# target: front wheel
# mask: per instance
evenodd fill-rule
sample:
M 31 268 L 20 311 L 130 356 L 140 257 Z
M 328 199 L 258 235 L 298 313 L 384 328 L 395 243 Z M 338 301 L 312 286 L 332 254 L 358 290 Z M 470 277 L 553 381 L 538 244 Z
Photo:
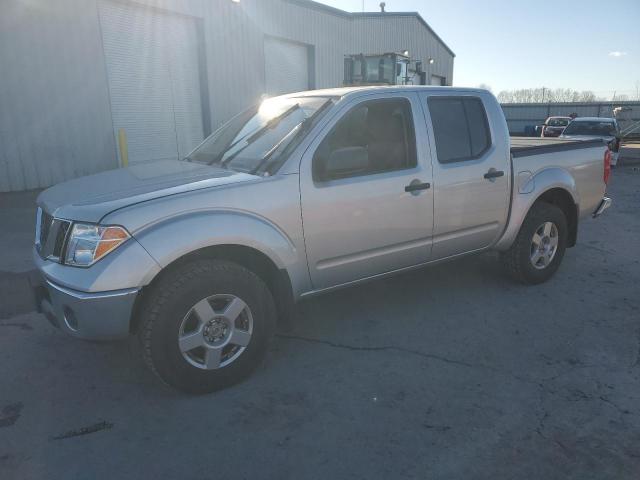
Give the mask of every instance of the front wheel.
M 539 202 L 532 207 L 524 221 L 514 243 L 509 250 L 502 255 L 504 264 L 509 274 L 517 280 L 526 284 L 538 284 L 546 281 L 557 271 L 564 255 L 566 248 L 568 230 L 566 217 L 562 210 L 554 205 L 543 202 Z
M 254 273 L 235 263 L 212 259 L 201 259 L 181 266 L 165 274 L 154 287 L 146 299 L 142 314 L 142 326 L 139 333 L 146 363 L 166 384 L 189 393 L 208 393 L 234 384 L 245 378 L 257 367 L 264 357 L 275 326 L 275 310 L 272 296 L 263 281 Z

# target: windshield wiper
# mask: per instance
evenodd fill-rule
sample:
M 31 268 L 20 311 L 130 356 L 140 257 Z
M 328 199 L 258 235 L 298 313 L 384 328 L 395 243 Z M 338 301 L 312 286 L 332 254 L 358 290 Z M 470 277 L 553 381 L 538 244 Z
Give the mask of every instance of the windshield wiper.
M 247 140 L 248 143 L 252 143 L 260 137 L 263 133 L 269 129 L 275 128 L 281 121 L 292 113 L 300 108 L 299 104 L 295 104 L 283 112 L 279 115 L 267 121 L 267 123 L 250 136 Z
M 294 104 L 279 115 L 267 121 L 265 125 L 249 136 L 246 140 L 246 145 L 245 145 L 222 162 L 220 165 L 223 169 L 239 154 L 264 134 L 266 131 L 276 127 L 282 120 L 292 113 L 300 108 L 299 104 Z
M 251 174 L 255 174 L 261 169 L 264 164 L 268 162 L 273 155 L 286 140 L 294 134 L 297 130 L 301 129 L 304 124 L 304 120 L 301 123 L 297 125 L 278 142 L 261 158 L 259 162 L 249 173 Z
M 331 98 L 329 98 L 310 116 L 304 119 L 302 123 L 302 127 L 301 131 L 307 131 L 310 126 L 312 125 L 312 121 L 320 115 L 325 110 L 331 105 L 333 105 L 333 102 Z
M 297 125 L 281 140 L 272 148 L 271 148 L 254 168 L 249 172 L 252 174 L 259 172 L 262 167 L 268 162 L 279 148 L 290 137 L 295 133 L 294 137 L 302 133 L 306 133 L 313 124 L 313 120 L 331 105 L 333 104 L 333 101 L 329 98 L 310 116 L 304 119 L 301 123 Z M 269 171 L 270 164 L 265 170 L 265 171 Z

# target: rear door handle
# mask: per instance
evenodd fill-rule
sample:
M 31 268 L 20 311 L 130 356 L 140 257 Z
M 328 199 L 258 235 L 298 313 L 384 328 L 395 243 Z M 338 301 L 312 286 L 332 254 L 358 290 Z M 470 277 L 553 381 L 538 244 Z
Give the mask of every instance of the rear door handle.
M 416 179 L 417 180 L 414 180 L 408 185 L 404 187 L 405 192 L 417 192 L 421 190 L 425 190 L 430 188 L 430 183 L 423 183 Z
M 488 172 L 484 174 L 484 178 L 489 180 L 500 177 L 504 176 L 504 171 L 496 170 L 495 168 L 491 168 Z

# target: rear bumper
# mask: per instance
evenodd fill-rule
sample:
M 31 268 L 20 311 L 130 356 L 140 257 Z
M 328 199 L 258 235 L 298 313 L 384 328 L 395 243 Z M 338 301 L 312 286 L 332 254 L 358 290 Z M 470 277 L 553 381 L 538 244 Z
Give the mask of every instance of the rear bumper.
M 542 135 L 543 138 L 554 138 L 559 137 L 562 133 L 562 131 L 544 131 Z
M 72 336 L 84 339 L 101 340 L 117 339 L 128 336 L 134 304 L 139 291 L 138 289 L 129 289 L 95 293 L 89 293 L 73 290 L 56 284 L 45 278 L 40 273 L 35 272 L 30 279 L 38 311 L 44 314 L 53 325 Z
M 605 210 L 611 206 L 612 202 L 610 198 L 605 196 L 601 201 L 596 209 L 592 214 L 593 218 L 595 218 L 601 215 Z

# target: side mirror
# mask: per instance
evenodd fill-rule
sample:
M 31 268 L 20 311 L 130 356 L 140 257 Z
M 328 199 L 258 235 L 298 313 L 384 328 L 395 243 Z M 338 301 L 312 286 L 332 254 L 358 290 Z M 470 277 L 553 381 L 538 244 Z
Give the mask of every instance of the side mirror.
M 314 180 L 325 181 L 344 178 L 366 172 L 370 168 L 369 157 L 367 149 L 363 147 L 355 146 L 357 147 L 346 147 L 334 150 L 328 158 L 318 157 L 314 158 L 313 172 L 314 172 Z

